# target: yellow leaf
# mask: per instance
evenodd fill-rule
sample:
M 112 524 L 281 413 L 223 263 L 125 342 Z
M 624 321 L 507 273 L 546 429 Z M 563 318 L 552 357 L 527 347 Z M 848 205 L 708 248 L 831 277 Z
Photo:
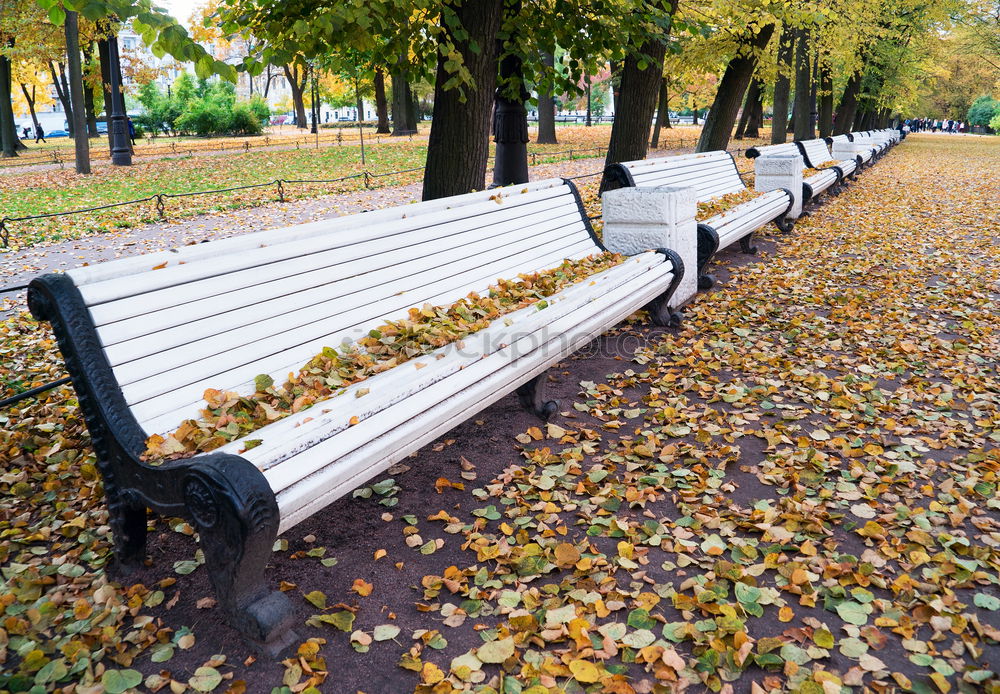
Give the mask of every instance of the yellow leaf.
M 578 681 L 584 683 L 593 683 L 599 680 L 601 673 L 597 666 L 592 662 L 584 660 L 574 660 L 569 663 L 569 669 Z

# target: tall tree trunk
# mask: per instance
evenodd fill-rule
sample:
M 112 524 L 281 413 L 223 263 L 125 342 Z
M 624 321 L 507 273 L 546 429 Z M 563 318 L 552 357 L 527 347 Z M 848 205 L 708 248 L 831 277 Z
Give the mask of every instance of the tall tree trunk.
M 786 142 L 789 111 L 790 81 L 791 66 L 794 50 L 794 32 L 786 26 L 782 32 L 778 49 L 778 57 L 777 62 L 778 74 L 774 88 L 771 144 L 780 144 Z
M 73 107 L 75 152 L 75 168 L 77 173 L 84 174 L 89 174 L 91 170 L 88 134 L 86 130 L 86 115 L 84 103 L 84 89 L 79 41 L 78 14 L 74 11 L 66 11 L 65 33 L 69 72 L 71 102 Z
M 550 88 L 538 93 L 538 132 L 536 140 L 537 144 L 557 144 L 557 139 L 555 125 L 555 102 Z M 554 53 L 546 51 L 541 51 L 541 63 L 551 70 L 554 66 Z
M 661 129 L 665 122 L 669 128 L 667 79 L 664 75 L 661 79 L 657 103 L 656 119 L 650 144 L 651 149 L 658 149 Z
M 304 100 L 304 93 L 308 74 L 308 70 L 303 66 L 293 63 L 291 66 L 285 65 L 283 69 L 291 90 L 297 128 L 308 128 Z
M 530 96 L 524 87 L 522 59 L 513 51 L 522 38 L 512 31 L 507 37 L 496 41 L 498 56 L 502 56 L 499 65 L 499 81 L 495 97 L 493 112 L 493 132 L 495 147 L 493 186 L 501 186 L 528 182 L 527 144 L 528 140 L 527 113 L 525 103 Z M 518 21 L 522 6 L 521 0 L 505 0 L 503 17 L 505 24 Z M 511 94 L 513 86 L 517 91 Z M 516 82 L 516 87 L 509 82 Z
M 809 31 L 800 28 L 797 35 L 795 62 L 795 78 L 794 139 L 799 140 L 813 139 L 812 125 L 810 116 L 811 108 L 811 89 L 809 47 Z
M 374 84 L 377 119 L 377 125 L 376 134 L 386 134 L 390 133 L 388 117 L 388 112 L 385 88 L 385 80 L 383 71 L 380 67 L 375 70 Z
M 826 60 L 821 60 L 818 71 L 819 93 L 819 103 L 818 107 L 819 117 L 818 122 L 819 138 L 831 137 L 833 131 L 833 85 L 831 68 Z
M 29 109 L 35 131 L 37 132 L 40 126 L 37 116 L 35 107 L 36 101 L 36 90 L 35 85 L 32 85 L 30 95 L 26 85 L 22 83 L 19 83 Z
M 745 137 L 749 139 L 758 139 L 760 136 L 759 128 L 763 125 L 763 103 L 764 93 L 762 88 L 759 88 L 756 101 L 751 106 L 751 113 L 748 119 L 746 128 Z
M 696 125 L 695 126 L 699 124 L 699 109 L 695 108 L 692 112 L 692 125 Z
M 97 128 L 97 119 L 95 111 L 95 101 L 93 88 L 84 82 L 84 100 L 88 133 L 89 138 L 96 138 L 100 135 Z M 83 70 L 85 77 L 89 74 L 93 68 L 93 45 L 92 43 L 85 46 L 83 53 Z
M 775 29 L 774 24 L 768 24 L 760 29 L 755 35 L 745 37 L 741 46 L 737 53 L 729 62 L 718 88 L 715 99 L 707 117 L 696 148 L 696 152 L 702 152 L 727 149 L 739 108 L 756 66 L 757 60 L 757 53 L 766 47 Z
M 457 36 L 454 27 L 445 25 L 443 29 L 462 58 L 474 84 L 464 88 L 464 100 L 458 89 L 445 89 L 445 84 L 453 77 L 446 68 L 447 56 L 439 52 L 435 85 L 434 111 L 427 151 L 422 199 L 429 200 L 481 190 L 485 187 L 485 174 L 489 152 L 488 142 L 491 110 L 496 82 L 497 66 L 496 37 L 501 21 L 502 0 L 467 0 L 452 8 L 464 32 Z
M 761 85 L 758 79 L 752 79 L 749 87 L 735 134 L 734 139 L 740 140 L 744 139 L 745 134 L 757 103 L 760 97 L 761 89 Z
M 842 94 L 836 113 L 833 131 L 835 135 L 845 134 L 851 131 L 858 107 L 858 97 L 861 81 L 861 71 L 856 71 L 850 76 Z
M 16 144 L 20 141 L 17 135 L 12 106 L 11 91 L 12 84 L 11 63 L 5 53 L 0 53 L 0 149 L 3 157 L 12 157 L 17 156 L 18 149 Z M 9 39 L 7 45 L 13 45 L 13 39 Z
M 413 95 L 404 72 L 399 68 L 391 77 L 392 103 L 392 118 L 393 124 L 392 135 L 397 136 L 411 134 L 416 128 L 416 121 Z M 404 65 L 402 58 L 397 61 L 397 67 Z
M 272 67 L 269 63 L 266 68 L 266 76 L 264 90 L 264 99 L 268 99 L 269 92 L 271 85 L 273 76 L 271 73 L 272 71 Z
M 620 162 L 643 159 L 647 155 L 653 114 L 656 106 L 663 74 L 663 64 L 669 32 L 665 29 L 663 35 L 629 51 L 622 67 L 620 90 L 605 165 Z M 670 0 L 668 8 L 672 18 L 677 8 L 677 0 Z M 610 183 L 602 176 L 601 190 Z M 639 69 L 640 57 L 645 64 L 645 69 Z

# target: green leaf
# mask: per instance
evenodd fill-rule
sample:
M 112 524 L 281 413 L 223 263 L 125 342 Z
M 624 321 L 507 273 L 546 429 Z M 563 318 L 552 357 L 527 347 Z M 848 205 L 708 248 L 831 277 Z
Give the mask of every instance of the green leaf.
M 215 668 L 209 667 L 200 667 L 195 670 L 194 675 L 189 679 L 188 684 L 197 691 L 202 692 L 211 692 L 222 683 L 222 676 Z
M 123 694 L 128 690 L 133 689 L 139 685 L 143 679 L 141 673 L 132 669 L 121 670 L 113 669 L 107 671 L 102 675 L 101 682 L 104 687 L 107 694 Z
M 976 593 L 974 597 L 974 602 L 975 606 L 985 609 L 993 611 L 1000 609 L 1000 600 L 996 597 L 983 593 Z
M 512 636 L 504 639 L 489 642 L 480 647 L 475 654 L 478 659 L 484 663 L 491 663 L 498 664 L 503 662 L 509 658 L 514 654 L 514 642 Z
M 347 632 L 351 631 L 354 623 L 355 617 L 354 613 L 345 610 L 329 614 L 314 615 L 307 620 L 307 624 L 311 626 L 317 626 L 321 623 L 330 625 L 342 631 Z
M 53 5 L 48 11 L 48 16 L 51 23 L 60 27 L 64 22 L 66 17 L 66 12 L 58 5 Z
M 373 637 L 375 641 L 384 641 L 393 639 L 400 633 L 400 629 L 398 626 L 390 624 L 384 624 L 375 627 Z
M 658 622 L 651 618 L 648 611 L 644 609 L 639 608 L 630 611 L 627 621 L 628 626 L 637 629 L 651 629 L 655 627 Z
M 871 605 L 864 605 L 851 601 L 846 601 L 836 605 L 836 610 L 839 616 L 845 621 L 851 624 L 859 626 L 865 625 L 868 620 L 868 616 L 871 610 Z

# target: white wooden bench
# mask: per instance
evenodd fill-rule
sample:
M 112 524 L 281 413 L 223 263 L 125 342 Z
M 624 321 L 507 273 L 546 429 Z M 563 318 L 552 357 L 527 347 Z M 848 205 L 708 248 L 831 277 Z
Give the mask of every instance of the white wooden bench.
M 857 138 L 862 138 L 871 141 L 875 150 L 874 157 L 877 160 L 886 154 L 890 146 L 887 138 L 875 131 L 862 131 L 851 133 L 852 137 Z
M 843 168 L 838 165 L 834 167 L 825 167 L 813 174 L 804 178 L 802 198 L 803 204 L 813 201 L 817 196 L 841 182 L 846 175 Z M 746 158 L 755 159 L 762 156 L 789 155 L 802 155 L 804 168 L 813 168 L 820 169 L 819 164 L 823 164 L 830 160 L 828 151 L 825 159 L 817 159 L 816 163 L 810 163 L 809 157 L 802 149 L 799 142 L 786 143 L 748 148 L 745 153 Z M 818 154 L 813 147 L 814 158 Z M 826 144 L 820 141 L 824 150 Z M 851 173 L 855 170 L 852 166 Z
M 833 156 L 827 142 L 821 138 L 816 138 L 797 142 L 796 144 L 803 156 L 806 166 L 819 170 L 825 162 L 833 161 L 837 163 L 825 168 L 837 170 L 838 176 L 837 184 L 842 184 L 849 178 L 853 180 L 856 176 L 859 164 L 856 158 L 840 158 Z M 814 180 L 819 183 L 819 174 L 815 174 L 808 182 Z M 826 188 L 814 189 L 817 194 Z
M 684 271 L 676 254 L 665 250 L 641 253 L 531 306 L 509 314 L 466 338 L 346 388 L 341 394 L 265 426 L 246 438 L 262 441 L 252 449 L 239 439 L 211 452 L 155 465 L 141 461 L 147 437 L 173 431 L 183 420 L 198 417 L 206 387 L 252 395 L 256 376 L 269 373 L 279 385 L 325 347 L 341 348 L 389 319 L 405 318 L 411 306 L 448 305 L 501 279 L 554 267 L 605 250 L 590 226 L 576 190 L 568 181 L 549 180 L 241 236 L 42 276 L 29 285 L 29 306 L 37 319 L 51 321 L 90 432 L 104 481 L 117 556 L 126 565 L 144 560 L 147 510 L 189 519 L 197 530 L 218 601 L 232 625 L 271 654 L 295 643 L 288 598 L 267 585 L 263 577 L 275 537 L 515 389 L 525 407 L 546 418 L 558 405 L 545 399 L 540 385 L 546 369 L 647 304 L 656 322 L 667 324 L 675 317 L 666 304 Z
M 725 151 L 709 152 L 611 164 L 605 169 L 606 190 L 621 187 L 689 187 L 695 190 L 698 202 L 707 202 L 731 193 L 739 193 L 747 190 L 732 155 Z M 751 242 L 753 233 L 772 221 L 783 231 L 791 231 L 793 220 L 785 218 L 795 201 L 791 191 L 780 189 L 763 193 L 751 200 L 737 205 L 698 224 L 698 288 L 707 289 L 714 285 L 714 279 L 704 271 L 716 252 L 738 242 L 745 253 L 755 253 L 756 249 Z
M 857 170 L 860 171 L 867 165 L 872 163 L 877 150 L 873 142 L 868 146 L 861 146 L 861 137 L 856 144 L 854 134 L 842 134 L 826 138 L 826 142 L 831 147 L 831 152 L 837 160 L 842 160 L 848 157 L 841 152 L 849 152 L 853 154 L 857 162 Z

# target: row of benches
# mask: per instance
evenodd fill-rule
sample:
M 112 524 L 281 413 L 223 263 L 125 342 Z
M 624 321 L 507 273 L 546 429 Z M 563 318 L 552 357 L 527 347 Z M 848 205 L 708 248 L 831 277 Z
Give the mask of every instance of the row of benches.
M 677 236 L 677 248 L 648 245 L 612 247 L 631 253 L 626 261 L 494 322 L 484 330 L 346 388 L 337 396 L 256 430 L 256 448 L 238 439 L 212 451 L 156 464 L 142 460 L 147 438 L 199 417 L 206 388 L 251 395 L 262 373 L 279 382 L 322 350 L 356 342 L 386 320 L 406 317 L 411 306 L 445 305 L 488 288 L 494 280 L 546 269 L 605 250 L 571 181 L 549 180 L 267 231 L 42 276 L 31 282 L 28 299 L 33 316 L 51 323 L 87 425 L 103 478 L 118 562 L 125 567 L 144 560 L 148 511 L 187 518 L 196 527 L 219 604 L 232 625 L 268 653 L 279 654 L 295 643 L 290 600 L 264 579 L 275 537 L 505 395 L 516 391 L 525 407 L 545 418 L 557 409 L 541 388 L 545 370 L 641 307 L 647 307 L 658 325 L 677 324 L 677 308 L 694 293 L 696 273 L 686 272 L 682 256 L 695 252 L 693 228 Z M 732 157 L 724 151 L 615 165 L 611 171 L 629 186 L 682 186 L 684 223 L 693 224 L 695 201 L 746 189 Z M 714 252 L 774 220 L 786 230 L 796 194 L 777 188 L 697 226 L 698 273 Z
M 698 288 L 711 288 L 714 280 L 704 271 L 716 252 L 738 242 L 744 252 L 753 253 L 752 234 L 771 221 L 783 231 L 790 231 L 795 219 L 801 214 L 802 206 L 816 199 L 820 193 L 841 185 L 898 141 L 899 131 L 887 130 L 841 135 L 828 140 L 818 139 L 747 149 L 747 157 L 759 161 L 755 178 L 756 188 L 761 194 L 697 224 L 697 256 Z M 606 170 L 607 190 L 624 187 L 654 188 L 668 186 L 693 188 L 699 204 L 728 195 L 739 195 L 747 189 L 734 158 L 727 152 L 720 151 L 611 164 Z M 818 170 L 799 182 L 795 175 L 796 168 L 800 174 L 806 169 Z M 791 176 L 771 176 L 774 165 Z M 777 161 L 785 158 L 791 159 L 790 164 Z

